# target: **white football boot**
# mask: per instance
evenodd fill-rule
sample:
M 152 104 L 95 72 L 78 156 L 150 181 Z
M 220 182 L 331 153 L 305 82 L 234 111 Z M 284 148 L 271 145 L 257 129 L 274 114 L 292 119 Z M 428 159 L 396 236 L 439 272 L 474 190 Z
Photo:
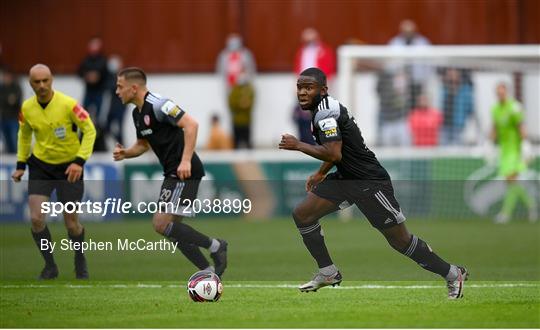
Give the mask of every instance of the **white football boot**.
M 458 267 L 459 273 L 457 278 L 453 281 L 447 281 L 448 295 L 448 299 L 458 299 L 463 297 L 463 291 L 464 283 L 468 278 L 468 272 L 466 268 L 459 266 Z
M 319 289 L 326 286 L 333 286 L 340 285 L 342 281 L 342 274 L 338 271 L 331 275 L 327 276 L 319 272 L 314 276 L 312 280 L 306 283 L 299 286 L 299 290 L 302 292 L 311 292 L 311 291 L 315 292 Z

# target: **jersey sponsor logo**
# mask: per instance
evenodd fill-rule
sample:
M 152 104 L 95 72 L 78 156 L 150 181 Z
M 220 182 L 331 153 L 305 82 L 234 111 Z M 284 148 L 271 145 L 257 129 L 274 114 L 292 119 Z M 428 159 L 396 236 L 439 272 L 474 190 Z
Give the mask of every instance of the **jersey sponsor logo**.
M 149 115 L 145 115 L 143 118 L 144 122 L 146 126 L 150 126 L 150 117 Z
M 177 106 L 171 101 L 166 101 L 161 108 L 161 111 L 165 114 L 174 118 L 177 116 L 180 111 L 180 108 Z
M 324 133 L 326 138 L 335 137 L 337 136 L 337 129 L 335 128 L 331 128 L 333 129 L 326 130 L 322 132 Z
M 78 119 L 82 121 L 86 120 L 89 116 L 88 112 L 78 104 L 72 109 L 72 110 Z
M 151 128 L 147 128 L 149 129 L 140 130 L 142 131 L 140 132 L 142 136 L 146 136 L 152 134 L 153 132 Z

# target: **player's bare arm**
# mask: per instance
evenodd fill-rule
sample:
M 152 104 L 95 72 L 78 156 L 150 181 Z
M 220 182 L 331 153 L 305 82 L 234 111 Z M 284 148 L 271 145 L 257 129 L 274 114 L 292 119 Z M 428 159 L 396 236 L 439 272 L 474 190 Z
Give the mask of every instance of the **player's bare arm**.
M 292 150 L 297 150 L 302 152 L 308 155 L 318 159 L 326 162 L 335 163 L 341 161 L 341 157 L 342 141 L 333 141 L 327 142 L 321 145 L 312 145 L 299 141 L 295 136 L 288 134 L 283 134 L 281 141 L 279 145 L 279 149 Z
M 189 114 L 185 113 L 177 123 L 178 126 L 183 129 L 184 133 L 184 143 L 185 143 L 181 160 L 177 170 L 177 175 L 182 181 L 191 177 L 191 161 L 195 147 L 196 143 L 198 128 L 198 124 L 196 120 L 191 116 Z
M 117 143 L 113 152 L 113 159 L 116 161 L 120 161 L 124 159 L 137 157 L 141 155 L 150 149 L 150 147 L 147 141 L 143 139 L 137 139 L 136 143 L 126 150 L 121 144 Z

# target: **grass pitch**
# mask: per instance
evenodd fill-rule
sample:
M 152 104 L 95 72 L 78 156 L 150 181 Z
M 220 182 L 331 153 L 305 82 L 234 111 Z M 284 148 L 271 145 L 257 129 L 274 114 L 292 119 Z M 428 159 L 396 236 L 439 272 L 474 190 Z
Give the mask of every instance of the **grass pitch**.
M 408 221 L 409 229 L 430 243 L 436 252 L 448 260 L 467 266 L 472 274 L 465 289 L 465 298 L 458 301 L 447 301 L 444 282 L 388 247 L 383 237 L 363 221 L 340 222 L 336 219 L 326 219 L 323 224 L 328 245 L 334 260 L 343 272 L 344 280 L 341 288 L 324 288 L 315 293 L 301 293 L 294 287 L 309 278 L 316 268 L 291 221 L 283 219 L 261 222 L 221 219 L 188 221 L 203 232 L 229 240 L 230 264 L 223 278 L 224 294 L 219 302 L 202 304 L 190 302 L 184 284 L 195 269 L 180 253 L 160 252 L 91 251 L 87 253 L 91 281 L 74 281 L 72 253 L 68 251 L 56 251 L 55 256 L 61 274 L 58 280 L 41 282 L 34 280 L 43 264 L 30 235 L 28 224 L 0 225 L 0 327 L 220 327 L 251 328 L 274 327 L 279 328 L 402 327 L 540 327 L 540 225 L 521 222 L 512 223 L 506 226 L 496 226 L 486 221 Z M 114 241 L 119 238 L 157 240 L 161 238 L 152 232 L 150 221 L 125 221 L 113 223 L 85 223 L 87 238 L 100 241 Z M 62 224 L 49 224 L 55 242 L 67 236 Z

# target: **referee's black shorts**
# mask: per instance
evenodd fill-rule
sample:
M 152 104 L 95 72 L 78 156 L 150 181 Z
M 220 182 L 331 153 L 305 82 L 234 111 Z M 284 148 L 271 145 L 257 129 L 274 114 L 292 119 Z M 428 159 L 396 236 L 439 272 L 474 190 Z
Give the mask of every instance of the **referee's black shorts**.
M 196 199 L 201 179 L 196 179 L 196 178 L 183 181 L 175 177 L 166 177 L 162 184 L 158 203 L 160 203 L 160 212 L 164 213 L 177 215 L 185 217 L 194 217 L 195 213 L 193 211 L 193 204 Z
M 70 184 L 67 180 L 67 176 L 65 172 L 71 163 L 54 164 L 50 164 L 42 161 L 33 155 L 26 161 L 29 169 L 28 194 L 30 195 L 34 194 L 39 195 L 50 196 L 55 189 L 56 191 L 58 201 L 64 203 L 81 201 L 84 191 L 84 185 L 83 176 L 76 182 Z
M 392 184 L 390 180 L 352 180 L 344 179 L 339 172 L 335 172 L 328 175 L 321 183 L 314 187 L 312 192 L 319 197 L 333 202 L 342 209 L 355 204 L 366 217 L 373 227 L 380 229 L 389 228 L 401 223 L 405 221 L 405 217 L 402 212 L 398 202 L 395 198 Z

